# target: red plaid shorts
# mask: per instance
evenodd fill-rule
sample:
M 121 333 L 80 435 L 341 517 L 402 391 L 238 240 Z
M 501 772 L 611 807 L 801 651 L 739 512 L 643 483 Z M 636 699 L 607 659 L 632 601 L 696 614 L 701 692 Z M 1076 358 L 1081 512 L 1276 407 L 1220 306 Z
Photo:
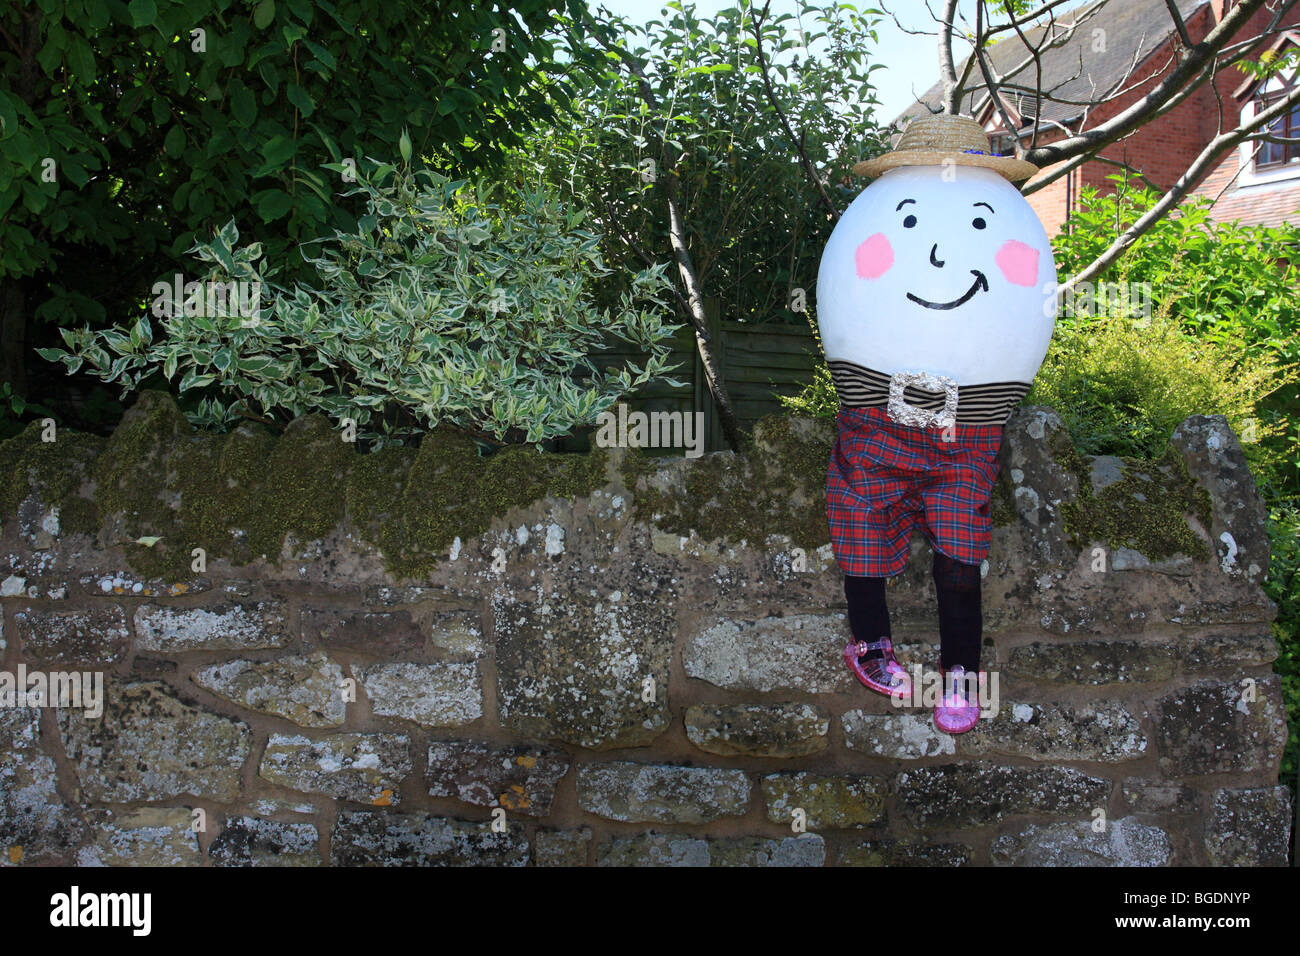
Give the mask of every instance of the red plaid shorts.
M 943 429 L 908 426 L 892 421 L 884 407 L 841 408 L 837 416 L 838 434 L 831 454 L 827 476 L 827 511 L 833 552 L 845 575 L 883 577 L 901 573 L 908 563 L 911 532 L 918 524 L 933 548 L 958 561 L 976 565 L 986 557 L 991 537 L 991 494 L 998 475 L 1003 425 L 956 424 L 945 442 Z

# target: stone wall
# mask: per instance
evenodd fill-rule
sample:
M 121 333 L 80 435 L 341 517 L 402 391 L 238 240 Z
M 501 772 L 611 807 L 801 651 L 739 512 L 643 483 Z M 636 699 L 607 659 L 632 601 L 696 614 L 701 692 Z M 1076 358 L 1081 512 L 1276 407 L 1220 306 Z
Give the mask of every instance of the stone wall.
M 663 461 L 616 449 L 569 457 L 515 450 L 484 458 L 466 441 L 435 431 L 419 446 L 358 455 L 324 419 L 302 418 L 277 438 L 252 424 L 223 435 L 194 433 L 165 394 L 145 392 L 110 438 L 29 431 L 1 446 L 3 672 L 103 674 L 103 708 L 52 705 L 52 697 L 0 706 L 0 863 L 283 865 L 423 864 L 786 865 L 1285 864 L 1290 830 L 1290 792 L 1277 781 L 1286 730 L 1269 624 L 1276 611 L 1258 587 L 1270 559 L 1260 503 L 1237 441 L 1221 417 L 1187 419 L 1159 462 L 1080 457 L 1051 409 L 1022 408 L 1008 425 L 985 579 L 985 665 L 999 680 L 999 713 L 959 739 L 936 732 L 929 709 L 899 710 L 854 682 L 839 657 L 848 637 L 840 572 L 827 545 L 823 488 L 832 422 L 768 418 L 745 453 Z M 916 537 L 910 566 L 888 589 L 901 660 L 935 666 L 936 620 L 927 546 Z

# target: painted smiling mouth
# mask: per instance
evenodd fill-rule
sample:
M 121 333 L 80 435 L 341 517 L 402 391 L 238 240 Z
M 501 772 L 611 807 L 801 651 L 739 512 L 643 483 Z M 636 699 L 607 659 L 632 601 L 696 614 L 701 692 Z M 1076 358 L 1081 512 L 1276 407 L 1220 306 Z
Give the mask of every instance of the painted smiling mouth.
M 989 287 L 985 275 L 978 270 L 970 270 L 975 279 L 971 286 L 960 298 L 944 303 L 931 302 L 920 298 L 910 292 L 906 294 L 907 298 L 929 309 L 942 310 L 949 310 L 959 307 L 973 297 L 977 292 L 982 290 L 987 292 Z

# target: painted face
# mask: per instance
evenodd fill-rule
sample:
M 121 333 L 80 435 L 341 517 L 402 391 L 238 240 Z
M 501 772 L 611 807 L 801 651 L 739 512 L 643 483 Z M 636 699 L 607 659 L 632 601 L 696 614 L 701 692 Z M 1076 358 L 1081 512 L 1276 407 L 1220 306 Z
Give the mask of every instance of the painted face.
M 947 171 L 938 165 L 890 169 L 866 188 L 845 211 L 825 246 L 819 268 L 817 298 L 819 328 L 826 357 L 850 361 L 880 372 L 927 371 L 951 377 L 961 384 L 1032 381 L 1046 353 L 1054 327 L 1056 271 L 1048 236 L 1033 209 L 1011 182 L 989 169 L 958 166 Z

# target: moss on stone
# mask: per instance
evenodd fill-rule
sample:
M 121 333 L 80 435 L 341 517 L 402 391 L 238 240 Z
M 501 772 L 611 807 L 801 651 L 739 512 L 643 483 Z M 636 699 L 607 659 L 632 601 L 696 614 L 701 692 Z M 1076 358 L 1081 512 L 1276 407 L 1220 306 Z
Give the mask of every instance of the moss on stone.
M 345 505 L 348 515 L 364 539 L 373 546 L 380 547 L 381 530 L 385 521 L 398 512 L 406 477 L 412 466 L 418 453 L 418 447 L 389 445 L 379 450 L 355 457 L 348 475 L 345 490 Z
M 0 494 L 9 515 L 37 482 L 64 503 L 63 522 L 68 529 L 95 530 L 109 516 L 110 544 L 120 544 L 133 571 L 144 577 L 175 581 L 189 577 L 193 547 L 240 565 L 264 555 L 277 562 L 287 534 L 303 542 L 326 536 L 346 515 L 363 539 L 380 550 L 389 572 L 401 577 L 422 578 L 443 558 L 457 537 L 466 542 L 484 532 L 495 517 L 547 497 L 570 499 L 589 495 L 606 482 L 608 453 L 600 448 L 584 454 L 543 453 L 532 447 L 510 447 L 485 456 L 471 438 L 450 428 L 434 429 L 415 447 L 394 446 L 364 456 L 356 453 L 323 416 L 298 418 L 280 437 L 260 425 L 244 425 L 224 435 L 195 432 L 167 393 L 145 391 L 108 440 L 66 433 L 57 445 L 40 447 L 34 428 L 0 446 Z M 773 534 L 785 535 L 797 546 L 813 550 L 829 541 L 824 497 L 826 468 L 834 438 L 819 428 L 776 414 L 745 435 L 740 455 L 713 455 L 689 462 L 675 488 L 661 488 L 641 480 L 663 468 L 663 462 L 635 448 L 626 454 L 621 472 L 640 509 L 666 531 L 761 545 Z M 85 473 L 96 482 L 94 502 L 74 497 L 81 480 L 63 457 L 71 449 L 81 449 Z M 134 541 L 143 536 L 159 536 L 152 548 Z
M 772 535 L 785 535 L 798 547 L 811 551 L 829 542 L 825 497 L 826 474 L 833 440 L 823 436 L 805 438 L 797 434 L 790 416 L 774 415 L 762 419 L 745 439 L 739 455 L 714 454 L 694 461 L 684 471 L 681 488 L 665 489 L 639 482 L 663 465 L 640 449 L 630 450 L 620 470 L 625 484 L 633 490 L 639 510 L 665 532 L 685 536 L 693 533 L 706 540 L 721 539 L 738 545 L 742 540 L 759 547 Z
M 126 559 L 134 572 L 145 577 L 163 577 L 174 580 L 187 576 L 190 561 L 180 521 L 172 505 L 175 500 L 175 450 L 186 443 L 203 440 L 203 436 L 193 438 L 193 429 L 167 393 L 148 389 L 142 393 L 110 437 L 92 472 L 96 484 L 95 499 L 100 515 L 115 517 L 107 544 L 121 544 Z M 143 535 L 160 538 L 152 547 L 135 542 Z
M 1051 434 L 1048 447 L 1054 460 L 1077 478 L 1080 494 L 1090 493 L 1091 485 L 1091 467 L 1086 457 L 1079 452 L 1073 443 L 1066 429 L 1060 427 Z
M 86 479 L 89 466 L 101 452 L 105 443 L 102 437 L 58 428 L 53 442 L 42 441 L 43 428 L 40 422 L 34 420 L 20 433 L 0 443 L 0 515 L 6 522 L 15 515 L 20 504 L 34 493 L 47 508 L 58 508 L 61 527 L 69 531 L 92 533 L 98 528 L 98 517 L 94 502 L 78 496 L 78 490 Z
M 93 535 L 98 531 L 100 524 L 100 512 L 93 500 L 73 495 L 64 499 L 60 507 L 60 528 L 66 533 Z
M 991 521 L 994 526 L 1003 526 L 1012 524 L 1016 519 L 1018 514 L 1015 505 L 1013 487 L 1006 470 L 1002 468 L 994 485 L 991 497 Z
M 298 418 L 290 424 L 276 442 L 267 465 L 259 503 L 263 515 L 247 527 L 249 548 L 255 553 L 265 553 L 274 561 L 278 556 L 286 535 L 292 532 L 300 542 L 322 538 L 340 523 L 344 514 L 346 478 L 356 453 L 353 445 L 342 440 L 341 433 L 324 416 L 316 414 Z
M 510 447 L 484 457 L 473 439 L 450 428 L 429 432 L 417 448 L 396 446 L 359 456 L 322 415 L 298 418 L 278 438 L 261 425 L 244 425 L 225 435 L 196 433 L 167 393 L 145 391 L 109 439 L 62 430 L 54 443 L 42 442 L 39 423 L 0 444 L 0 506 L 7 521 L 34 490 L 46 506 L 59 506 L 61 525 L 68 531 L 94 532 L 110 516 L 111 544 L 121 544 L 132 569 L 142 576 L 176 581 L 189 576 L 193 547 L 242 565 L 264 555 L 277 562 L 287 534 L 304 543 L 328 535 L 347 515 L 364 539 L 380 550 L 390 573 L 421 578 L 441 560 L 457 537 L 466 542 L 487 530 L 493 518 L 547 497 L 570 499 L 589 495 L 605 483 L 608 454 L 601 448 L 585 454 L 544 453 L 532 447 Z M 666 464 L 640 449 L 628 449 L 620 471 L 642 514 L 668 533 L 761 546 L 771 535 L 782 535 L 809 551 L 829 541 L 824 491 L 833 436 L 807 422 L 776 414 L 760 421 L 737 455 L 719 454 L 692 461 L 670 480 L 647 480 Z M 1137 550 L 1155 561 L 1180 552 L 1206 560 L 1210 551 L 1185 520 L 1190 513 L 1209 529 L 1213 504 L 1172 445 L 1158 461 L 1126 458 L 1122 480 L 1094 493 L 1089 463 L 1060 428 L 1049 445 L 1055 459 L 1079 478 L 1079 497 L 1062 505 L 1066 531 L 1079 548 L 1094 540 Z M 993 521 L 1000 526 L 1016 519 L 1010 482 L 1000 474 L 993 496 Z M 93 502 L 76 494 L 87 477 L 96 483 Z M 134 541 L 147 534 L 161 538 L 152 548 Z
M 426 575 L 458 537 L 465 541 L 487 530 L 493 517 L 548 496 L 571 498 L 587 495 L 605 483 L 606 453 L 550 455 L 529 448 L 513 447 L 483 458 L 473 440 L 450 429 L 434 429 L 416 449 L 396 446 L 359 456 L 323 415 L 299 417 L 278 438 L 259 426 L 245 425 L 225 435 L 195 434 L 166 393 L 143 393 L 96 464 L 97 500 L 104 513 L 121 512 L 123 549 L 134 572 L 171 581 L 189 575 L 193 547 L 242 565 L 263 556 L 277 562 L 288 534 L 303 542 L 325 537 L 348 516 L 366 541 L 379 548 L 391 573 L 416 577 Z M 148 534 L 162 539 L 150 548 L 132 540 Z
M 374 542 L 383 552 L 388 570 L 398 575 L 414 577 L 426 575 L 458 537 L 465 542 L 487 530 L 493 518 L 546 497 L 568 499 L 589 495 L 606 482 L 607 453 L 602 449 L 572 454 L 545 453 L 531 447 L 511 446 L 488 456 L 480 456 L 477 445 L 465 434 L 438 427 L 425 436 L 401 484 L 395 507 L 382 522 Z M 365 506 L 372 522 L 378 510 L 372 498 Z M 353 494 L 362 498 L 359 488 Z
M 163 392 L 148 390 L 143 392 L 110 437 L 93 470 L 96 502 L 102 514 L 121 514 L 133 530 L 157 515 L 166 505 L 165 498 L 168 482 L 168 454 L 181 440 L 189 437 L 193 430 L 168 394 Z
M 1181 553 L 1204 561 L 1210 557 L 1209 548 L 1187 523 L 1187 515 L 1195 515 L 1208 531 L 1212 514 L 1212 502 L 1209 495 L 1189 473 L 1182 455 L 1170 444 L 1160 459 L 1152 460 L 1123 456 L 1124 474 L 1120 480 L 1094 493 L 1090 465 L 1081 455 L 1067 453 L 1062 463 L 1080 476 L 1078 499 L 1061 505 L 1064 524 L 1074 546 L 1080 549 L 1093 541 L 1103 541 L 1112 549 L 1128 547 L 1153 560 L 1162 560 Z

